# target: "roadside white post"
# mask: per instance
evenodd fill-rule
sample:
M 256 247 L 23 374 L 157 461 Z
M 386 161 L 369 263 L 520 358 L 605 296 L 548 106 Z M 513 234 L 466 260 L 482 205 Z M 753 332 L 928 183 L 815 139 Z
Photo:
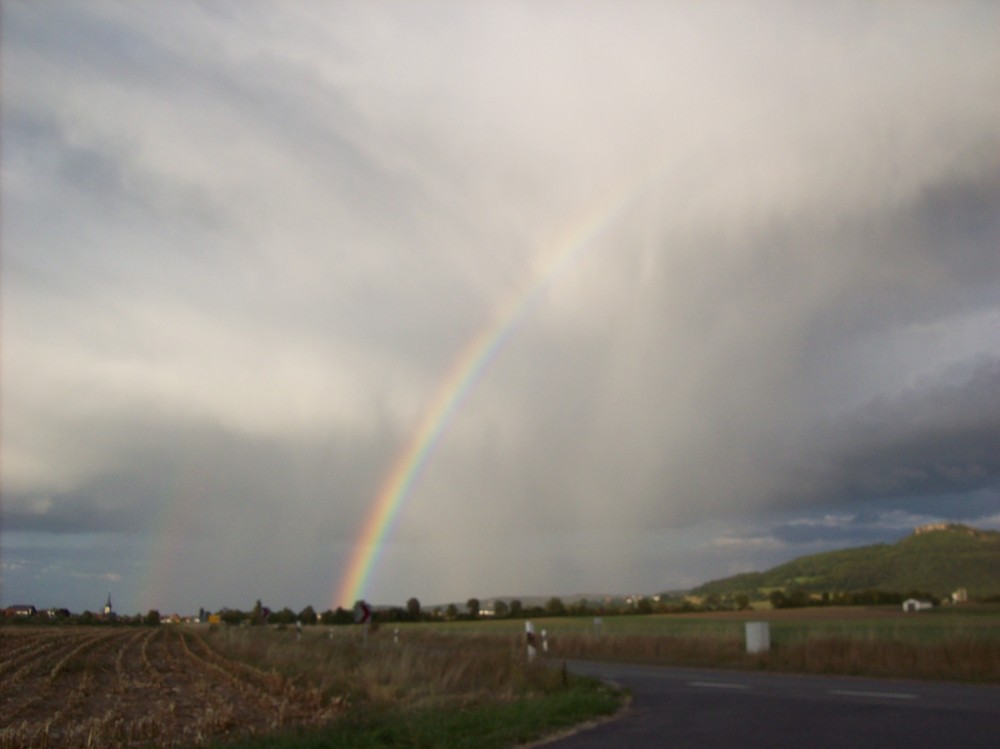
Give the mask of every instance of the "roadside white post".
M 543 629 L 541 632 L 542 648 L 543 652 L 548 652 L 547 630 Z
M 748 654 L 768 653 L 770 645 L 769 622 L 764 622 L 746 622 L 745 628 L 746 636 L 746 649 Z
M 595 617 L 593 620 L 594 630 L 594 634 L 596 638 L 600 638 L 602 630 L 603 621 L 601 617 Z
M 533 623 L 529 621 L 525 621 L 525 626 L 527 650 L 527 658 L 529 662 L 533 661 L 536 655 L 535 638 L 535 632 Z

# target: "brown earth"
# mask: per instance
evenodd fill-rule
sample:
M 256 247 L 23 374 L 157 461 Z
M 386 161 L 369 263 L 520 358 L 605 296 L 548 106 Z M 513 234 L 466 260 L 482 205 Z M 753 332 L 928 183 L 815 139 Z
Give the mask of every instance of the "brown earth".
M 164 626 L 156 628 L 6 627 L 0 630 L 0 748 L 173 746 L 180 744 L 199 744 L 225 735 L 270 732 L 287 725 L 317 725 L 331 720 L 338 711 L 338 701 L 327 702 L 317 690 L 295 686 L 282 676 L 227 659 L 209 648 L 199 635 Z

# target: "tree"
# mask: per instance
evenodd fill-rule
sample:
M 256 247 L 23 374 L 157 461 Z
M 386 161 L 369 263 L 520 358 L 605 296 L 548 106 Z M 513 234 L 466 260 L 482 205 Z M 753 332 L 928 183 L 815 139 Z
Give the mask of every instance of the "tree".
M 458 614 L 458 610 L 455 604 L 453 603 L 447 605 L 446 612 L 446 617 L 449 619 L 455 619 Z
M 561 616 L 566 613 L 566 609 L 562 600 L 558 597 L 551 597 L 546 605 L 546 613 L 553 616 Z
M 798 608 L 809 606 L 810 598 L 809 593 L 802 589 L 794 589 L 789 595 L 786 602 L 786 607 L 793 608 L 791 607 Z
M 161 618 L 158 610 L 153 609 L 149 610 L 144 619 L 144 624 L 151 626 L 159 626 L 161 622 Z
M 286 607 L 279 611 L 272 613 L 269 619 L 270 622 L 276 624 L 291 624 L 295 622 L 296 616 L 294 612 Z
M 298 615 L 299 620 L 305 625 L 315 625 L 318 617 L 314 609 L 311 605 L 307 605 Z
M 522 615 L 523 609 L 523 602 L 519 599 L 513 599 L 510 603 L 510 615 L 513 617 L 518 617 Z
M 507 603 L 501 600 L 496 600 L 494 612 L 496 617 L 501 618 L 506 617 L 509 613 L 509 607 Z
M 768 595 L 773 609 L 781 609 L 787 607 L 787 599 L 783 591 L 779 590 L 774 590 Z
M 744 611 L 750 608 L 750 599 L 748 595 L 744 593 L 739 593 L 734 597 L 734 601 L 737 607 L 740 611 Z
M 419 621 L 421 617 L 421 613 L 422 609 L 419 601 L 416 597 L 412 597 L 407 601 L 406 608 L 408 616 L 412 621 Z
M 219 613 L 221 621 L 229 625 L 237 625 L 247 618 L 247 615 L 239 610 L 224 608 Z
M 253 608 L 250 614 L 250 624 L 255 626 L 263 624 L 265 619 L 264 609 L 260 599 L 257 599 Z
M 335 611 L 329 609 L 323 612 L 320 618 L 321 623 L 325 625 L 335 625 L 352 624 L 354 620 L 353 612 L 342 607 L 338 607 Z
M 475 598 L 470 598 L 467 602 L 467 607 L 469 614 L 472 618 L 477 618 L 479 614 L 480 608 L 480 603 L 479 599 Z

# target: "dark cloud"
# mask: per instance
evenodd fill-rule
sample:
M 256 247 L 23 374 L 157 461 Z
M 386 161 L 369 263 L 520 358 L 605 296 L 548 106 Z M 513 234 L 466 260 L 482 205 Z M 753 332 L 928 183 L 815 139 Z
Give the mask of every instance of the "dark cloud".
M 875 399 L 830 428 L 836 435 L 820 441 L 820 451 L 835 458 L 822 472 L 828 473 L 825 491 L 827 496 L 843 496 L 847 498 L 940 496 L 1000 487 L 1000 359 L 983 359 L 967 376 L 956 382 L 922 382 L 894 397 Z
M 97 532 L 136 532 L 144 529 L 144 519 L 140 510 L 134 506 L 120 507 L 103 507 L 91 497 L 72 497 L 56 495 L 51 497 L 6 496 L 3 520 L 3 528 L 7 531 L 40 532 L 58 534 L 71 534 Z

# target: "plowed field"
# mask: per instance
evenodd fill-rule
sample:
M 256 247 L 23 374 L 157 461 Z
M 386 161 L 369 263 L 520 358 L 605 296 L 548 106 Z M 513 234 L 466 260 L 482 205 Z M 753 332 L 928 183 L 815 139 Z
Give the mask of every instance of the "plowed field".
M 213 651 L 196 633 L 163 626 L 155 628 L 33 628 L 7 627 L 0 630 L 0 749 L 38 747 L 110 747 L 194 745 L 232 733 L 265 733 L 292 724 L 316 725 L 333 719 L 337 702 L 328 703 L 317 690 L 292 685 L 285 677 L 230 660 Z

